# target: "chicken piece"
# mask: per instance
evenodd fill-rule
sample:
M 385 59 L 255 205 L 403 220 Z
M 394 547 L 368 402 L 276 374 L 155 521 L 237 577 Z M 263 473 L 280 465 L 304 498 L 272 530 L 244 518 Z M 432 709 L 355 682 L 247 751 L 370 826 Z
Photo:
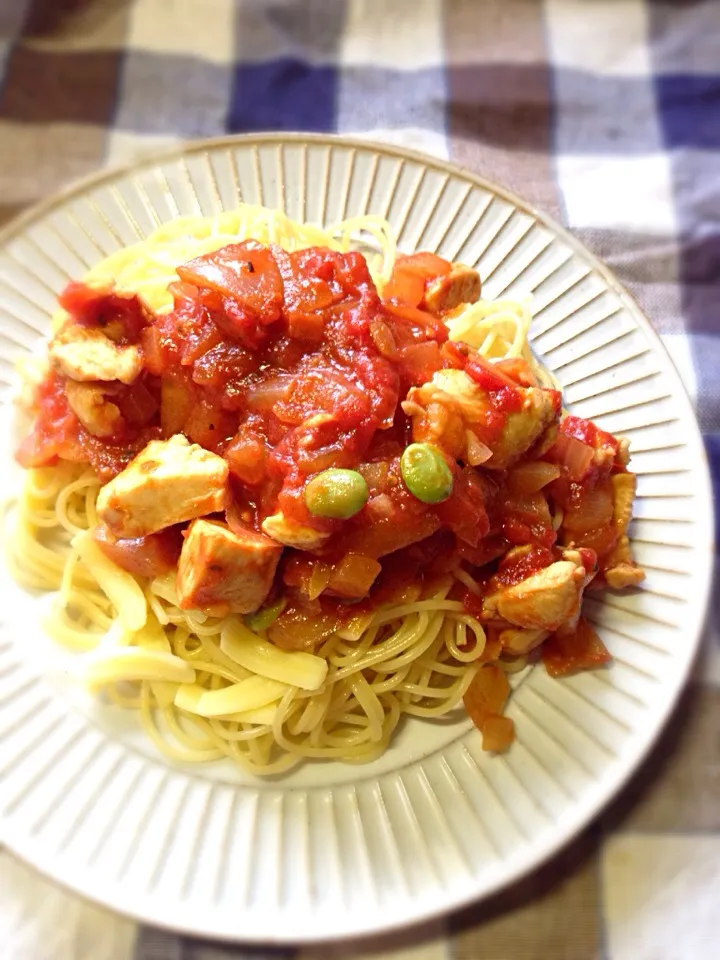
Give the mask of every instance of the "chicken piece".
M 267 517 L 261 525 L 264 533 L 269 537 L 281 544 L 303 550 L 311 550 L 322 546 L 328 538 L 329 534 L 287 519 L 282 512 Z
M 190 524 L 182 549 L 177 571 L 177 591 L 179 606 L 183 609 L 205 609 L 226 603 L 230 613 L 250 613 L 261 607 L 269 592 L 283 548 L 268 537 L 249 529 L 231 531 L 227 525 L 219 522 L 197 519 Z
M 479 456 L 478 447 L 486 446 L 475 435 L 473 427 L 482 427 L 486 424 L 490 407 L 490 396 L 463 371 L 454 369 L 436 371 L 431 381 L 410 390 L 402 408 L 413 421 L 413 439 L 417 442 L 429 442 L 439 444 L 451 455 L 471 465 L 482 463 L 483 468 L 504 470 L 517 461 L 554 426 L 560 416 L 555 393 L 538 387 L 516 388 L 523 396 L 523 410 L 509 414 L 501 434 L 487 444 L 485 457 Z
M 617 455 L 617 459 L 623 466 L 627 467 L 630 459 L 630 443 L 628 439 L 621 437 L 619 439 L 619 443 Z
M 452 369 L 436 371 L 430 381 L 409 390 L 406 400 L 401 405 L 404 412 L 412 420 L 412 434 L 414 442 L 429 442 L 440 446 L 453 458 L 469 462 L 468 437 L 470 424 L 485 422 L 488 409 L 487 396 L 474 383 L 464 371 Z
M 479 299 L 481 291 L 481 280 L 477 271 L 461 263 L 455 263 L 448 274 L 437 278 L 429 283 L 425 291 L 424 304 L 428 311 L 438 316 L 451 310 L 464 303 L 474 303 Z
M 524 399 L 522 411 L 508 414 L 507 421 L 499 439 L 490 444 L 493 455 L 483 466 L 493 469 L 505 469 L 518 460 L 539 441 L 547 429 L 553 426 L 559 414 L 553 394 L 540 388 L 524 388 Z
M 421 408 L 426 407 L 433 402 L 444 402 L 448 406 L 453 407 L 468 422 L 482 422 L 488 408 L 488 397 L 464 371 L 455 369 L 444 369 L 435 372 L 431 381 L 410 390 L 408 394 L 408 401 L 417 403 Z
M 588 577 L 584 568 L 569 560 L 562 560 L 556 562 L 514 585 L 503 588 L 485 597 L 483 613 L 490 619 L 502 619 L 522 628 L 553 631 L 579 615 L 582 593 Z
M 121 539 L 146 536 L 173 525 L 225 509 L 228 493 L 228 466 L 225 460 L 195 444 L 191 445 L 183 435 L 178 434 L 165 441 L 152 441 L 144 449 L 123 471 L 101 489 L 97 501 L 98 516 L 114 536 Z
M 582 575 L 582 582 L 579 581 L 580 601 L 576 612 L 558 628 L 555 635 L 574 633 L 577 629 L 581 613 L 582 594 L 584 590 L 595 578 L 597 571 L 597 557 L 593 550 L 572 548 L 562 550 L 561 560 L 573 563 Z
M 73 380 L 68 380 L 65 386 L 65 392 L 69 405 L 87 431 L 95 437 L 106 438 L 119 434 L 124 426 L 124 420 L 117 405 L 108 400 L 102 386 L 88 383 L 79 383 Z
M 81 382 L 94 381 L 119 381 L 126 384 L 132 384 L 141 373 L 143 366 L 142 357 L 139 349 L 136 345 L 120 346 L 111 341 L 100 329 L 69 323 L 64 326 L 50 343 L 49 354 L 62 373 L 73 380 Z
M 613 505 L 613 521 L 620 534 L 626 534 L 632 515 L 632 508 L 637 486 L 637 479 L 635 475 L 628 472 L 614 474 L 611 478 Z
M 645 574 L 643 570 L 633 562 L 620 561 L 615 563 L 604 572 L 604 577 L 607 584 L 611 589 L 622 589 L 633 586 L 639 585 L 645 578 Z M 628 538 L 623 538 L 626 542 Z

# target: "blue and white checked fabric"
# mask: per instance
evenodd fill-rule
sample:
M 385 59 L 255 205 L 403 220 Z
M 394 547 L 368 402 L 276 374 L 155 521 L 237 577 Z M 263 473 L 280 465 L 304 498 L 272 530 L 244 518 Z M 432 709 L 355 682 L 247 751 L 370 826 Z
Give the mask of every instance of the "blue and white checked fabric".
M 0 0 L 0 221 L 81 174 L 192 138 L 262 130 L 297 130 L 368 134 L 449 158 L 506 185 L 560 219 L 611 267 L 641 303 L 671 353 L 697 409 L 717 485 L 720 472 L 720 0 L 236 0 Z M 714 610 L 696 681 L 653 758 L 614 807 L 567 851 L 520 886 L 444 922 L 375 943 L 291 951 L 213 947 L 144 928 L 81 903 L 0 853 L 0 952 L 4 960 L 214 960 L 232 957 L 300 957 L 305 960 L 391 956 L 398 960 L 527 960 L 538 957 L 622 960 L 710 960 L 720 956 L 720 639 Z

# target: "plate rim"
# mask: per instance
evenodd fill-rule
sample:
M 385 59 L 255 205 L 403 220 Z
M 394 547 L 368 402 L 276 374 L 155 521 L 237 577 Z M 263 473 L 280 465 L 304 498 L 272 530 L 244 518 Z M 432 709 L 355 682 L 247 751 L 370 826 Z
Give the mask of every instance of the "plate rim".
M 375 937 L 426 923 L 486 899 L 518 882 L 552 859 L 595 821 L 640 769 L 659 740 L 689 680 L 700 650 L 709 616 L 715 545 L 715 510 L 709 464 L 699 422 L 686 387 L 662 339 L 639 304 L 612 271 L 563 224 L 510 189 L 463 166 L 422 151 L 353 134 L 306 133 L 298 131 L 271 131 L 221 136 L 181 142 L 169 148 L 150 151 L 127 162 L 115 164 L 69 181 L 66 185 L 20 212 L 0 229 L 0 250 L 39 219 L 83 193 L 137 171 L 211 150 L 253 145 L 310 144 L 362 149 L 400 160 L 404 159 L 458 177 L 513 205 L 553 233 L 590 266 L 625 306 L 667 364 L 676 372 L 679 397 L 693 427 L 693 438 L 699 453 L 696 467 L 700 483 L 695 495 L 705 508 L 710 532 L 697 549 L 707 554 L 707 561 L 695 581 L 701 602 L 689 654 L 657 716 L 655 726 L 649 736 L 640 736 L 630 758 L 616 768 L 614 777 L 601 782 L 593 797 L 574 805 L 572 822 L 541 845 L 524 851 L 511 875 L 471 888 L 469 894 L 448 896 L 437 908 L 418 900 L 413 911 L 406 910 L 397 921 L 376 923 L 312 937 L 286 936 L 283 931 L 270 931 L 261 937 L 253 933 L 240 940 L 239 932 L 211 930 L 178 912 L 173 918 L 159 917 L 137 905 L 120 905 L 78 881 L 63 876 L 50 860 L 34 849 L 38 844 L 15 842 L 7 829 L 0 840 L 8 852 L 32 869 L 82 899 L 147 925 L 186 936 L 200 936 L 221 942 L 241 942 L 280 945 L 331 942 L 343 939 Z M 0 815 L 0 826 L 4 826 L 7 818 Z

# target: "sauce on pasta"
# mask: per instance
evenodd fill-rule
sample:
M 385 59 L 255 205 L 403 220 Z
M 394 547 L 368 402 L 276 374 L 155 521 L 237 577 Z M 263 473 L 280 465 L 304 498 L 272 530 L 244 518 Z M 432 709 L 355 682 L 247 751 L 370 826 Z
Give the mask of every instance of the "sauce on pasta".
M 642 580 L 626 538 L 636 480 L 627 468 L 628 445 L 578 417 L 563 416 L 559 391 L 528 349 L 529 303 L 483 300 L 477 272 L 429 253 L 399 255 L 389 225 L 374 218 L 353 219 L 327 232 L 263 208 L 245 207 L 216 218 L 181 219 L 104 261 L 60 296 L 48 369 L 32 389 L 33 426 L 17 453 L 28 474 L 8 539 L 15 576 L 29 587 L 58 591 L 52 635 L 82 653 L 87 682 L 121 705 L 139 709 L 144 726 L 158 746 L 179 760 L 212 760 L 226 755 L 256 773 L 277 773 L 311 757 L 363 763 L 382 754 L 402 716 L 440 717 L 464 703 L 488 750 L 506 750 L 513 738 L 512 721 L 502 714 L 509 691 L 506 674 L 541 656 L 554 676 L 600 665 L 610 656 L 580 610 L 584 589 L 631 586 Z

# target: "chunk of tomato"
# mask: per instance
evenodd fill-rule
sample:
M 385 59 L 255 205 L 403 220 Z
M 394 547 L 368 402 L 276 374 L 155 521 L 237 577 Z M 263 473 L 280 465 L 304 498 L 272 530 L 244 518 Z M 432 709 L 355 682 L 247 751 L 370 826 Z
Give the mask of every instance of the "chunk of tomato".
M 594 629 L 582 616 L 574 632 L 569 634 L 554 634 L 543 644 L 542 655 L 544 664 L 549 675 L 555 677 L 561 677 L 585 670 L 598 668 L 612 660 L 611 655 Z
M 74 323 L 103 329 L 107 336 L 115 342 L 122 344 L 138 343 L 142 331 L 151 320 L 151 314 L 139 296 L 132 294 L 121 294 L 113 292 L 106 288 L 99 289 L 82 283 L 71 282 L 58 297 L 60 306 L 69 314 Z
M 489 521 L 485 508 L 483 490 L 471 469 L 466 468 L 455 475 L 452 494 L 447 500 L 437 505 L 434 510 L 439 520 L 461 540 L 473 547 L 477 547 L 480 542 L 489 532 Z
M 178 267 L 177 272 L 182 280 L 204 290 L 210 290 L 235 303 L 261 325 L 266 325 L 280 319 L 283 303 L 283 284 L 278 266 L 270 250 L 252 240 L 237 244 L 231 244 L 219 250 L 194 259 Z
M 52 465 L 60 457 L 80 463 L 84 458 L 80 444 L 81 426 L 75 414 L 70 410 L 65 393 L 63 379 L 56 373 L 51 371 L 37 389 L 38 413 L 29 435 L 23 440 L 15 454 L 17 462 L 26 469 Z
M 296 253 L 289 254 L 277 245 L 272 245 L 271 249 L 277 263 L 283 281 L 284 299 L 284 312 L 288 322 L 288 335 L 293 338 L 320 342 L 323 338 L 326 317 L 323 312 L 334 303 L 335 298 L 327 282 L 308 268 L 306 258 Z
M 446 260 L 432 253 L 422 252 L 414 254 L 398 256 L 390 278 L 383 290 L 383 299 L 392 300 L 417 308 L 423 299 L 427 282 L 438 277 L 447 275 L 451 269 L 451 264 Z

